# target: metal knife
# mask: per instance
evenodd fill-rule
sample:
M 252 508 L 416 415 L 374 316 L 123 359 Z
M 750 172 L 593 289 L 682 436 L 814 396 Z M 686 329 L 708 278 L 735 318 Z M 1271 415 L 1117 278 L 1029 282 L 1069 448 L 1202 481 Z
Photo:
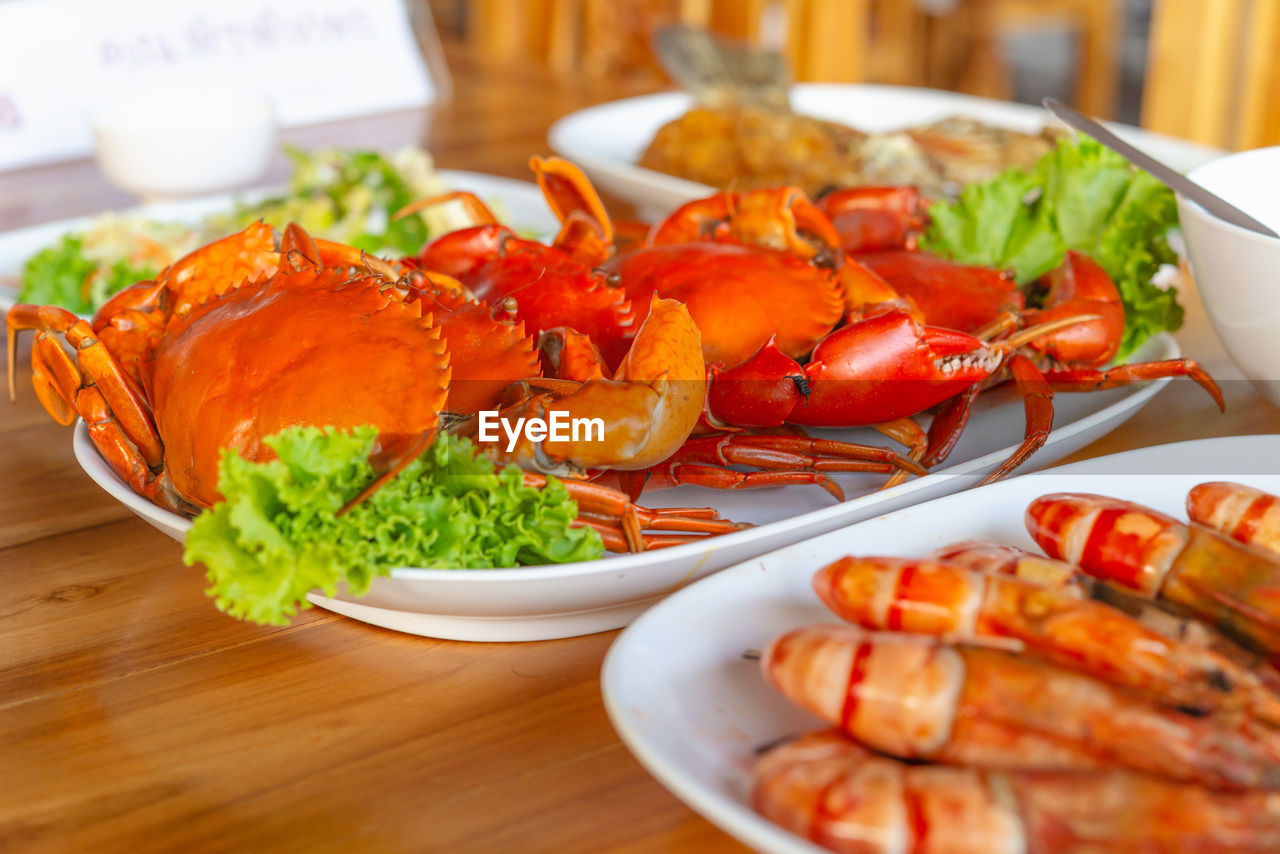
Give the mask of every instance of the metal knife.
M 1051 97 L 1044 97 L 1042 101 L 1043 106 L 1055 116 L 1077 130 L 1087 134 L 1102 144 L 1126 158 L 1129 162 L 1151 174 L 1171 189 L 1198 204 L 1217 217 L 1245 229 L 1274 238 L 1280 238 L 1277 233 L 1236 207 L 1167 166 L 1120 139 L 1097 122 L 1086 117 Z

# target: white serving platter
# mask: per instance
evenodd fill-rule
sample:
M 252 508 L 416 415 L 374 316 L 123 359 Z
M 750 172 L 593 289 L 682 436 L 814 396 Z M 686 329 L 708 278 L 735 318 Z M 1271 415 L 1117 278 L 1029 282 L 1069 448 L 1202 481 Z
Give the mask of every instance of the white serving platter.
M 309 596 L 313 603 L 374 625 L 419 635 L 473 641 L 528 641 L 580 635 L 622 627 L 659 599 L 693 581 L 759 554 L 906 506 L 974 486 L 1009 455 L 1023 435 L 1023 407 L 1012 390 L 1001 389 L 984 396 L 949 461 L 928 475 L 882 491 L 883 476 L 837 475 L 849 499 L 838 503 L 817 486 L 800 486 L 724 492 L 689 486 L 648 494 L 641 501 L 650 506 L 715 506 L 725 518 L 754 523 L 757 527 L 677 547 L 566 565 L 489 570 L 399 569 L 376 581 L 362 598 Z M 1024 472 L 1053 463 L 1109 432 L 1133 415 L 1170 380 L 1085 395 L 1057 395 L 1058 416 L 1047 444 L 1023 468 Z M 155 506 L 131 491 L 106 465 L 81 422 L 75 430 L 74 448 L 77 461 L 97 484 L 154 527 L 181 541 L 191 521 Z M 1136 357 L 1151 360 L 1176 358 L 1179 352 L 1171 336 L 1165 333 L 1147 342 Z M 814 432 L 861 442 L 884 444 L 887 440 L 870 429 Z
M 473 192 L 487 201 L 496 201 L 505 221 L 518 230 L 544 235 L 553 235 L 559 226 L 537 187 L 532 183 L 479 173 L 453 170 L 436 170 L 445 187 Z M 94 217 L 86 216 L 37 225 L 0 234 L 0 313 L 7 312 L 17 300 L 17 282 L 27 259 L 40 250 L 54 243 L 65 233 L 82 230 L 90 225 Z M 211 214 L 231 210 L 237 200 L 253 201 L 281 193 L 284 187 L 266 187 L 185 200 L 144 205 L 121 212 L 162 221 L 194 223 Z
M 660 598 L 691 581 L 756 555 L 878 514 L 973 486 L 1010 454 L 1023 434 L 1023 407 L 1011 389 L 985 394 L 949 461 L 929 475 L 880 492 L 881 476 L 837 475 L 850 500 L 838 504 L 818 487 L 793 487 L 734 492 L 685 487 L 644 496 L 644 503 L 654 506 L 714 506 L 725 518 L 754 523 L 757 527 L 707 541 L 646 554 L 617 556 L 583 564 L 498 570 L 435 570 L 404 568 L 377 582 L 363 598 L 310 596 L 313 603 L 366 622 L 409 633 L 462 640 L 522 641 L 579 635 L 622 627 Z M 1162 388 L 1167 380 L 1087 395 L 1058 395 L 1055 428 L 1046 444 L 1022 470 L 1049 465 L 1121 425 Z M 548 234 L 557 227 L 535 185 L 476 173 L 441 171 L 444 183 L 497 201 L 514 227 Z M 180 541 L 191 522 L 152 505 L 128 489 L 105 464 L 80 423 L 75 431 L 75 456 L 94 481 L 152 525 Z M 0 234 L 0 273 L 18 270 L 28 255 L 88 221 L 81 218 Z M 232 195 L 143 207 L 146 216 L 189 221 L 233 204 Z M 1153 338 L 1134 356 L 1134 360 L 1168 360 L 1179 355 L 1174 339 L 1166 334 Z M 888 440 L 871 430 L 813 431 L 851 441 L 883 445 Z
M 581 166 L 598 188 L 634 204 L 641 219 L 658 221 L 680 204 L 710 194 L 714 188 L 637 166 L 638 160 L 660 127 L 686 112 L 694 102 L 686 93 L 671 92 L 612 101 L 572 113 L 553 124 L 547 141 L 557 153 Z M 893 131 L 959 115 L 1020 131 L 1035 132 L 1054 119 L 1042 108 L 929 89 L 867 84 L 803 84 L 793 85 L 791 100 L 796 112 L 841 122 L 867 132 Z M 1115 133 L 1173 168 L 1185 171 L 1225 152 L 1121 124 L 1108 124 Z
M 1006 481 L 900 510 L 749 560 L 675 594 L 643 614 L 613 643 L 602 668 L 602 690 L 609 717 L 627 747 L 665 787 L 716 825 L 757 850 L 782 854 L 816 854 L 823 849 L 766 821 L 751 810 L 747 799 L 756 749 L 788 736 L 826 727 L 821 721 L 785 701 L 763 681 L 758 662 L 742 658 L 745 650 L 760 650 L 784 631 L 813 623 L 838 621 L 820 602 L 809 584 L 816 569 L 848 554 L 920 556 L 953 541 L 978 538 L 1035 548 L 1023 525 L 1024 508 L 1037 496 L 1060 491 L 1094 492 L 1134 500 L 1184 519 L 1185 494 L 1195 484 L 1210 480 L 1232 480 L 1280 493 L 1280 435 L 1204 439 L 1152 447 L 1094 459 Z

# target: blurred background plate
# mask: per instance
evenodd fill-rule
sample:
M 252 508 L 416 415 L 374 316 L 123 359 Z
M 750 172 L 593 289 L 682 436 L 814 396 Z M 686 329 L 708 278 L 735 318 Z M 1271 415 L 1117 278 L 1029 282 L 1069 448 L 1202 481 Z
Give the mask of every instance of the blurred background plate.
M 981 537 L 1033 549 L 1023 524 L 1024 509 L 1036 496 L 1059 491 L 1088 491 L 1134 500 L 1184 519 L 1185 494 L 1194 484 L 1215 479 L 1236 480 L 1274 493 L 1280 491 L 1280 435 L 1206 439 L 1163 445 L 1101 457 L 921 504 L 783 549 L 726 570 L 670 597 L 644 614 L 614 642 L 603 664 L 602 687 L 609 718 L 627 746 L 654 776 L 684 802 L 733 836 L 761 851 L 814 854 L 823 850 L 759 817 L 749 807 L 750 772 L 758 747 L 827 725 L 780 697 L 761 678 L 758 662 L 742 658 L 745 650 L 760 650 L 784 631 L 819 622 L 838 622 L 813 593 L 810 580 L 816 569 L 839 557 L 854 553 L 919 556 L 950 542 Z
M 470 191 L 494 205 L 496 213 L 516 230 L 544 237 L 555 233 L 560 226 L 547 208 L 538 186 L 531 183 L 481 173 L 455 170 L 437 170 L 436 174 L 442 183 L 452 189 Z M 63 234 L 85 229 L 95 217 L 86 216 L 0 233 L 0 313 L 6 312 L 16 301 L 23 264 L 36 252 L 57 242 Z M 208 215 L 232 210 L 237 201 L 251 202 L 282 193 L 285 188 L 277 186 L 170 202 L 143 205 L 122 212 L 158 220 L 194 224 Z
M 652 221 L 661 218 L 682 203 L 711 194 L 714 188 L 641 167 L 636 163 L 660 127 L 686 113 L 694 103 L 690 95 L 671 92 L 619 100 L 576 111 L 553 124 L 547 137 L 554 151 L 581 166 L 600 189 L 634 204 L 641 218 Z M 1032 134 L 1054 120 L 1043 108 L 936 90 L 872 84 L 797 84 L 791 88 L 791 104 L 797 113 L 837 121 L 865 132 L 886 132 L 922 125 L 953 116 L 961 116 Z M 1181 172 L 1222 155 L 1221 150 L 1120 124 L 1109 125 L 1120 136 Z

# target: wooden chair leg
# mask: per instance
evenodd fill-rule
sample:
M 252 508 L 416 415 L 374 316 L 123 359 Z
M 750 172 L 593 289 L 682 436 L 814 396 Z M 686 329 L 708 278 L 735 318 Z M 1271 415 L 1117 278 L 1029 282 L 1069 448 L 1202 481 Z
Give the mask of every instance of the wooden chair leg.
M 1115 0 L 1091 0 L 1082 11 L 1080 26 L 1079 71 L 1075 93 L 1076 106 L 1084 113 L 1104 118 L 1114 118 L 1119 85 L 1118 73 L 1122 26 L 1121 10 Z
M 1144 86 L 1142 124 L 1149 129 L 1220 147 L 1232 147 L 1235 135 L 1229 129 L 1229 119 L 1237 93 L 1234 85 L 1239 39 L 1247 0 L 1215 0 L 1211 4 L 1199 0 L 1157 0 L 1152 23 L 1146 82 Z
M 1001 52 L 1000 31 L 998 24 L 999 0 L 971 0 L 959 6 L 954 14 L 957 19 L 955 36 L 962 39 L 967 48 L 956 85 L 958 91 L 1004 100 L 1012 99 L 1013 92 L 1011 71 Z
M 796 81 L 854 82 L 865 78 L 868 49 L 870 38 L 870 0 L 791 0 L 785 5 L 787 33 L 786 50 Z
M 1242 150 L 1280 143 L 1280 0 L 1254 0 L 1253 15 L 1248 33 L 1244 65 L 1242 73 L 1243 87 L 1240 105 L 1240 119 L 1234 145 Z

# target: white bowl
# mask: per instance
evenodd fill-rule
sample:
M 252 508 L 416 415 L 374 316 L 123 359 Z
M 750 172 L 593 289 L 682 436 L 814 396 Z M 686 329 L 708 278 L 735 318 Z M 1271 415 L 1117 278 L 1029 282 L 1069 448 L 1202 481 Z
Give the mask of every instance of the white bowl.
M 232 90 L 185 87 L 136 90 L 96 105 L 92 119 L 98 164 L 111 183 L 148 201 L 161 201 L 244 186 L 261 178 L 276 147 L 276 125 L 269 100 L 260 95 Z
M 1263 236 L 1215 217 L 1196 204 L 1178 196 L 1178 207 L 1192 271 L 1208 314 L 1221 342 L 1237 366 L 1268 400 L 1280 407 L 1280 239 Z M 1188 177 L 1275 230 L 1280 232 L 1280 146 L 1237 153 L 1203 164 L 1188 173 Z

